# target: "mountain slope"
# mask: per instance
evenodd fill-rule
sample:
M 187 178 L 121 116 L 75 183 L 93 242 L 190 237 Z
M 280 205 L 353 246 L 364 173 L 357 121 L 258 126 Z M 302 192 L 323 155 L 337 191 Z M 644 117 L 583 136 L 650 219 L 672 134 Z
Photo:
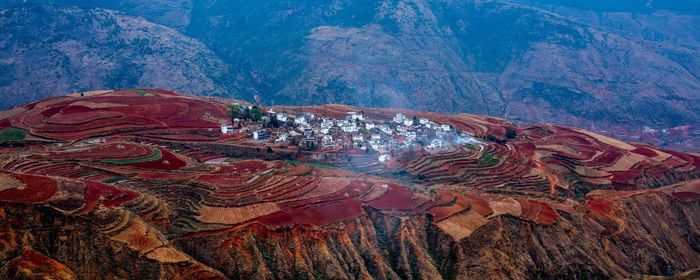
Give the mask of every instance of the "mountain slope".
M 0 43 L 0 68 L 3 74 L 0 80 L 0 94 L 3 98 L 2 106 L 7 107 L 43 98 L 53 93 L 63 93 L 109 87 L 121 87 L 146 86 L 176 88 L 190 94 L 203 95 L 224 95 L 232 92 L 238 85 L 236 74 L 201 43 L 181 35 L 172 29 L 157 25 L 141 19 L 125 16 L 111 10 L 73 8 L 42 5 L 24 5 L 0 11 L 0 35 L 3 39 Z
M 627 143 L 584 130 L 543 124 L 520 125 L 492 117 L 465 114 L 453 115 L 408 110 L 364 108 L 341 105 L 266 107 L 298 116 L 305 112 L 339 121 L 350 112 L 363 112 L 366 121 L 382 126 L 393 124 L 391 136 L 377 128 L 370 132 L 332 132 L 328 134 L 344 143 L 358 135 L 370 140 L 372 133 L 407 145 L 392 144 L 389 162 L 382 162 L 378 151 L 361 151 L 352 145 L 329 147 L 321 145 L 322 133 L 303 140 L 316 142 L 316 149 L 307 149 L 307 143 L 251 138 L 261 123 L 250 120 L 232 133 L 220 134 L 219 124 L 227 121 L 230 101 L 180 95 L 168 90 L 142 89 L 91 92 L 54 97 L 0 113 L 0 278 L 31 277 L 97 279 L 497 279 L 622 279 L 649 276 L 671 276 L 698 269 L 700 262 L 700 155 L 677 152 L 637 143 Z M 424 141 L 441 140 L 438 148 L 409 143 L 394 134 L 432 130 Z M 423 124 L 397 125 L 393 119 L 399 113 L 427 120 Z M 302 125 L 267 127 L 271 135 L 290 134 Z M 326 121 L 310 117 L 307 124 L 317 131 Z

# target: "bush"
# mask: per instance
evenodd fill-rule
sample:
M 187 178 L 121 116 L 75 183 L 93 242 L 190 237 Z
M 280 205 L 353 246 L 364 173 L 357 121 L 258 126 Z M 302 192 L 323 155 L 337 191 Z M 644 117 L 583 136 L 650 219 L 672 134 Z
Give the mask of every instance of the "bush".
M 517 133 L 514 129 L 510 128 L 509 127 L 506 131 L 506 138 L 509 139 L 513 139 L 517 137 Z

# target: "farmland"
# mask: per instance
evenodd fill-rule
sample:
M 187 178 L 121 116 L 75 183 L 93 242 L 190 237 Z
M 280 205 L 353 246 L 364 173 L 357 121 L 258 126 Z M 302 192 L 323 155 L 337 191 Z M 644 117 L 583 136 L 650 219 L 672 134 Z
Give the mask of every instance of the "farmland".
M 425 118 L 479 138 L 479 143 L 451 145 L 442 149 L 407 149 L 396 151 L 389 163 L 381 165 L 362 155 L 346 155 L 334 150 L 304 151 L 297 148 L 255 141 L 242 132 L 220 134 L 219 124 L 229 120 L 227 104 L 216 100 L 183 96 L 164 90 L 138 89 L 95 92 L 81 96 L 58 97 L 28 105 L 3 119 L 0 161 L 0 245 L 0 266 L 18 266 L 41 262 L 54 274 L 95 276 L 95 272 L 120 278 L 125 272 L 108 268 L 122 262 L 135 263 L 130 272 L 148 278 L 257 279 L 292 278 L 304 274 L 320 278 L 441 278 L 458 272 L 473 276 L 479 273 L 468 267 L 486 267 L 489 278 L 526 278 L 519 273 L 538 270 L 520 258 L 523 254 L 549 265 L 547 275 L 557 279 L 581 265 L 601 275 L 613 278 L 647 274 L 673 274 L 694 268 L 700 259 L 695 243 L 683 236 L 700 236 L 698 231 L 676 221 L 700 224 L 700 157 L 639 143 L 627 143 L 590 132 L 543 124 L 517 125 L 501 119 L 472 115 L 451 115 L 403 110 L 359 108 L 338 105 L 275 108 L 279 110 L 341 116 L 361 109 L 370 119 L 390 119 L 398 113 Z M 59 245 L 74 250 L 88 245 L 116 255 L 106 263 L 96 261 L 103 257 L 87 252 L 82 260 L 50 249 Z M 496 266 L 491 258 L 496 250 L 511 265 Z M 521 241 L 539 239 L 537 249 Z M 20 231 L 26 231 L 32 238 L 15 238 Z M 667 265 L 662 269 L 654 263 L 661 260 Z M 27 136 L 33 140 L 16 147 Z M 639 246 L 656 250 L 640 252 Z M 653 262 L 642 255 L 654 255 Z M 622 264 L 612 258 L 626 258 Z

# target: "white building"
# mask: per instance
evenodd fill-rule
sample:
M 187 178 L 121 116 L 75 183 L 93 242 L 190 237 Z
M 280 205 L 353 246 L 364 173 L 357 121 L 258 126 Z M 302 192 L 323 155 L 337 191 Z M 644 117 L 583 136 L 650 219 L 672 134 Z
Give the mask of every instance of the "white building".
M 282 113 L 278 113 L 276 114 L 276 118 L 277 120 L 282 122 L 286 122 L 288 118 L 288 114 L 284 112 Z
M 380 154 L 378 157 L 379 162 L 385 163 L 390 159 L 390 155 L 388 154 Z
M 235 130 L 233 126 L 227 125 L 222 124 L 221 127 L 221 133 L 226 134 L 234 133 L 235 131 Z
M 412 119 L 405 119 L 403 122 L 404 125 L 407 126 L 412 126 L 414 122 L 413 121 Z
M 373 123 L 365 123 L 365 128 L 368 130 L 370 130 L 376 127 L 377 126 Z
M 309 121 L 314 119 L 315 115 L 313 113 L 309 112 L 303 112 L 302 115 L 303 116 Z
M 433 149 L 442 148 L 443 146 L 442 140 L 438 139 L 433 139 L 429 145 L 426 147 Z
M 307 117 L 306 117 L 302 115 L 303 116 L 300 116 L 294 119 L 295 124 L 308 124 L 308 120 Z
M 379 134 L 372 134 L 371 136 L 371 140 L 372 140 L 376 141 L 381 140 L 381 135 Z
M 404 114 L 400 113 L 398 113 L 394 116 L 393 120 L 394 122 L 399 123 L 403 123 L 406 118 Z
M 444 124 L 440 127 L 443 131 L 448 132 L 451 130 L 451 129 L 449 125 Z
M 386 134 L 391 135 L 393 135 L 393 130 L 387 125 L 382 125 L 381 127 L 380 125 L 380 130 Z
M 354 121 L 357 120 L 364 121 L 364 117 L 362 113 L 356 112 L 348 112 L 346 118 L 348 120 Z
M 333 140 L 333 137 L 330 135 L 324 135 L 322 139 L 322 143 L 323 147 L 327 148 L 331 148 L 336 146 L 336 144 Z
M 340 124 L 340 128 L 345 132 L 349 132 L 350 133 L 359 131 L 355 123 L 347 121 Z
M 363 136 L 359 134 L 356 134 L 352 136 L 352 141 L 355 142 L 362 142 L 364 141 L 364 137 Z
M 430 122 L 430 120 L 426 118 L 419 118 L 419 123 L 422 125 L 424 125 Z
M 253 138 L 256 140 L 264 140 L 269 138 L 269 133 L 268 131 L 263 129 L 260 129 L 253 132 Z

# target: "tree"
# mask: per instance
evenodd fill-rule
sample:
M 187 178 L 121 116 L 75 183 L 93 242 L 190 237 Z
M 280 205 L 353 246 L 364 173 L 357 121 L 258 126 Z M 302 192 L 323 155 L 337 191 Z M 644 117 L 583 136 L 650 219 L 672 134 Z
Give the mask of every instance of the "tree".
M 250 111 L 251 119 L 254 121 L 259 121 L 261 120 L 263 115 L 264 115 L 263 111 L 258 108 L 257 106 L 253 106 L 251 110 Z
M 240 118 L 238 119 L 243 118 L 244 113 L 240 106 L 236 105 L 230 105 L 229 108 L 229 114 L 231 118 L 231 119 Z
M 269 145 L 266 149 L 267 153 L 273 153 L 273 150 Z
M 510 128 L 509 127 L 506 131 L 506 138 L 509 139 L 513 139 L 517 137 L 517 133 L 514 129 Z

